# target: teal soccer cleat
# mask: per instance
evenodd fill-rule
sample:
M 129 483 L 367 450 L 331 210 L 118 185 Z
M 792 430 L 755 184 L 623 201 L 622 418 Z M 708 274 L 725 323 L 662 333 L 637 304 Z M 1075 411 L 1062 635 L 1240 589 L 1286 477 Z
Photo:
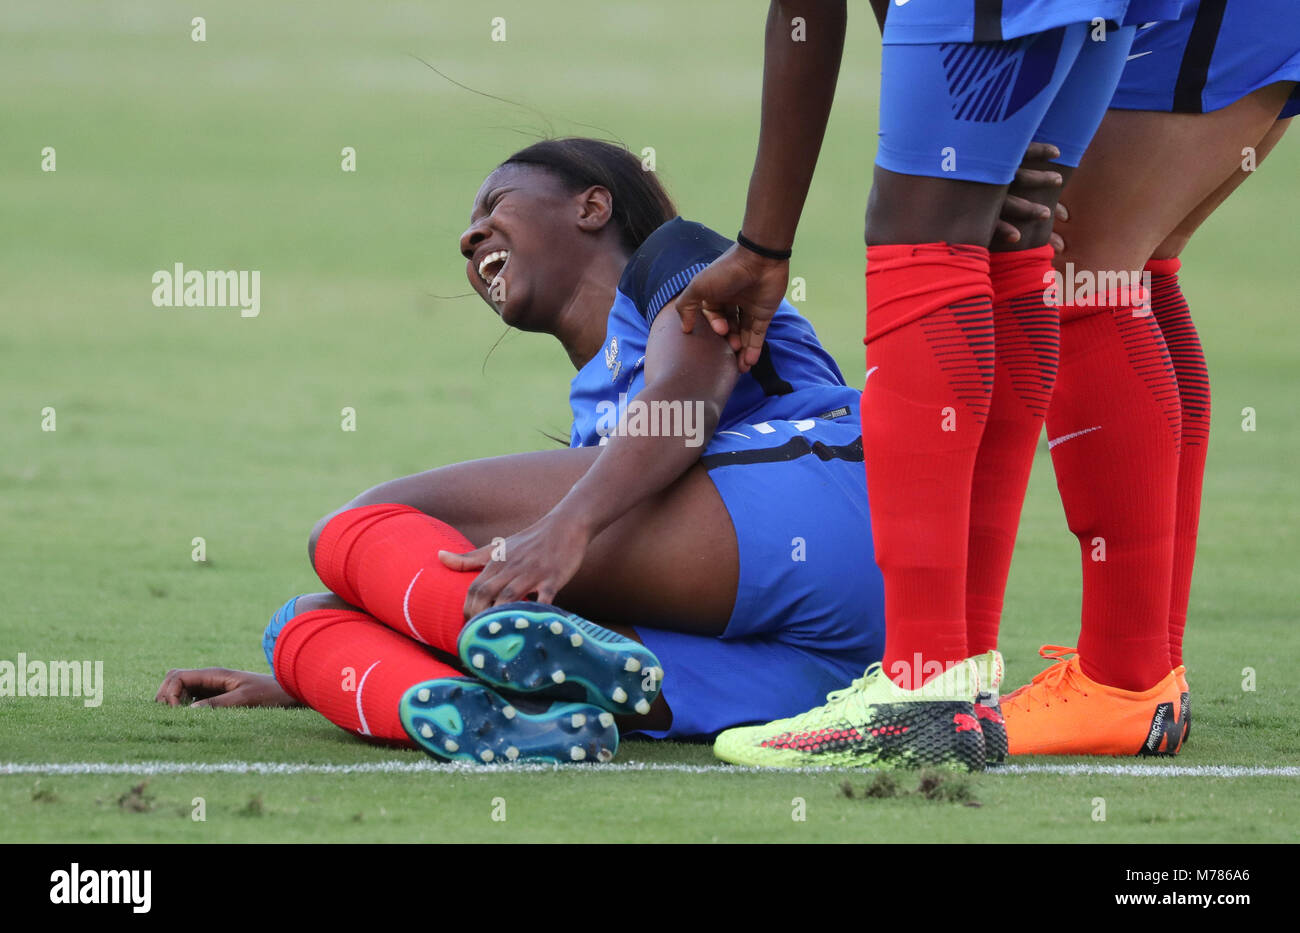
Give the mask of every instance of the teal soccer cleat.
M 552 702 L 528 713 L 487 686 L 467 678 L 441 678 L 414 685 L 403 696 L 398 709 L 402 725 L 413 740 L 430 755 L 443 760 L 479 763 L 530 763 L 608 762 L 617 752 L 619 738 L 612 714 L 587 703 Z
M 487 609 L 467 622 L 459 637 L 458 654 L 466 669 L 475 677 L 502 690 L 590 703 L 618 715 L 647 714 L 661 687 L 663 672 L 655 655 L 638 642 L 553 606 L 534 602 L 516 602 Z

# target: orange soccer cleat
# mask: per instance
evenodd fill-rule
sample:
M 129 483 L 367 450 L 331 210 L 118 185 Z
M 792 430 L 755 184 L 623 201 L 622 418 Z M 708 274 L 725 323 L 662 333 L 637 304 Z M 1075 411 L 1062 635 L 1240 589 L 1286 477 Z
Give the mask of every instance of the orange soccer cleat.
M 1186 745 L 1190 732 L 1190 695 L 1189 688 L 1185 673 L 1185 667 L 1181 666 L 1176 671 L 1178 688 L 1180 692 L 1180 704 L 1179 719 L 1182 724 L 1182 733 L 1180 745 L 1180 749 Z
M 1010 755 L 1050 754 L 1073 755 L 1174 755 L 1179 751 L 1184 735 L 1187 704 L 1184 668 L 1179 666 L 1149 690 L 1139 692 L 1123 690 L 1098 683 L 1083 674 L 1075 647 L 1045 646 L 1040 649 L 1040 656 L 1057 662 L 1034 677 L 1031 683 L 1001 698 Z

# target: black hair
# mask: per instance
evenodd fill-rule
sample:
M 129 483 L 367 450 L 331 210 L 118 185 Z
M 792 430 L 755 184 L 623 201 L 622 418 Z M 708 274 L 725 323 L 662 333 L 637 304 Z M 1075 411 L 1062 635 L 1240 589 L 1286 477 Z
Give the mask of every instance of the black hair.
M 613 197 L 612 219 L 628 252 L 633 252 L 661 225 L 677 216 L 675 205 L 653 172 L 644 170 L 641 161 L 624 146 L 586 137 L 567 137 L 539 141 L 517 152 L 501 163 L 536 166 L 551 172 L 576 194 L 594 185 L 608 189 Z

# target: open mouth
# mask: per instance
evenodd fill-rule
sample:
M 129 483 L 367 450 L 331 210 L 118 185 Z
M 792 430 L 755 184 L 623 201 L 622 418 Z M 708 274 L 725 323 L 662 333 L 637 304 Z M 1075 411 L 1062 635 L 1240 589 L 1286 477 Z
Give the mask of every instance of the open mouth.
M 503 270 L 510 256 L 510 250 L 498 250 L 490 253 L 481 260 L 477 270 L 480 278 L 490 287 Z

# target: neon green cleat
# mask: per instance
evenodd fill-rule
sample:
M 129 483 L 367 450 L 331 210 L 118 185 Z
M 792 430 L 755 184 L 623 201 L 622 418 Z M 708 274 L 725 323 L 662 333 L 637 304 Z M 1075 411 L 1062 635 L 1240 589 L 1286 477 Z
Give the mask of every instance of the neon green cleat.
M 886 769 L 932 767 L 951 770 L 982 771 L 985 761 L 984 737 L 972 705 L 979 691 L 978 667 L 970 658 L 935 676 L 916 691 L 900 688 L 884 675 L 880 664 L 873 665 L 847 688 L 829 694 L 825 705 L 794 717 L 756 726 L 727 729 L 716 738 L 714 754 L 729 763 L 761 767 L 811 767 L 829 766 Z

